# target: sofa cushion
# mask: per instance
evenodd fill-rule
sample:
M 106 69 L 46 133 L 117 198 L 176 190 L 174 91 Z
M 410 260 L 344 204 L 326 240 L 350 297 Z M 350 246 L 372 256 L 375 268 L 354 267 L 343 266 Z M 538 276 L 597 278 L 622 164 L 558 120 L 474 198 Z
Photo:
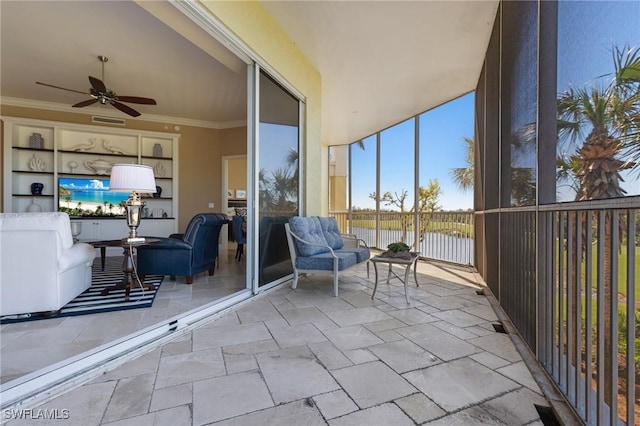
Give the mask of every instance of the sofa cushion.
M 2 213 L 0 217 L 0 225 L 3 230 L 11 231 L 14 230 L 30 230 L 34 231 L 45 230 L 57 231 L 60 243 L 62 249 L 67 249 L 73 246 L 73 238 L 71 232 L 70 218 L 66 212 L 41 212 L 39 213 Z
M 289 220 L 290 229 L 295 235 L 312 244 L 307 244 L 297 240 L 295 242 L 300 256 L 312 256 L 321 253 L 329 252 L 328 243 L 322 231 L 321 225 L 317 217 L 291 217 Z M 321 247 L 317 245 L 328 246 L 326 247 Z
M 322 253 L 307 257 L 296 257 L 296 267 L 300 269 L 329 271 L 333 270 L 333 261 L 334 259 L 331 253 Z M 341 252 L 343 253 L 336 253 L 338 260 L 338 270 L 341 271 L 349 268 L 355 265 L 357 259 L 354 253 Z
M 370 258 L 370 251 L 368 247 L 344 247 L 336 251 L 336 254 L 344 252 L 345 253 L 352 253 L 356 255 L 357 264 L 366 261 Z
M 344 245 L 343 239 L 335 217 L 318 217 L 324 236 L 327 241 L 329 246 L 333 249 L 341 249 Z

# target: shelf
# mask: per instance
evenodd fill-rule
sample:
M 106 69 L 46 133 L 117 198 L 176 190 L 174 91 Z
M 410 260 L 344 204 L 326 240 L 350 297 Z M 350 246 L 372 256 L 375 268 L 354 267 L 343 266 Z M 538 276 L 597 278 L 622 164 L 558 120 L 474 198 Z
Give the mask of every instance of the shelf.
M 124 155 L 108 152 L 85 151 L 81 151 L 65 150 L 61 149 L 57 151 L 64 154 L 83 155 L 101 156 L 99 157 L 105 156 L 109 157 L 128 158 L 133 158 L 137 160 L 138 156 L 134 154 L 124 154 Z
M 141 158 L 141 159 L 145 159 L 166 160 L 171 161 L 174 160 L 170 157 L 162 157 L 146 156 L 142 155 Z
M 107 180 L 111 177 L 110 176 L 109 174 L 103 175 L 95 175 L 73 174 L 66 174 L 64 175 L 60 174 L 59 173 L 58 178 L 75 179 L 92 179 L 103 180 Z
M 13 173 L 17 173 L 34 174 L 38 174 L 51 175 L 55 174 L 53 172 L 41 171 L 23 170 L 13 170 Z
M 107 174 L 102 174 L 102 175 L 87 173 L 73 173 L 65 172 L 63 173 L 58 173 L 58 177 L 63 178 L 88 178 L 105 179 L 109 179 L 111 173 Z
M 178 134 L 131 129 L 118 129 L 101 126 L 39 120 L 17 117 L 4 117 L 3 141 L 8 142 L 2 146 L 3 180 L 2 184 L 3 206 L 7 212 L 27 212 L 33 203 L 39 204 L 43 211 L 56 211 L 64 202 L 65 197 L 59 194 L 59 177 L 72 181 L 78 179 L 106 181 L 110 179 L 110 165 L 118 163 L 135 163 L 150 166 L 161 175 L 156 177 L 157 185 L 162 188 L 162 197 L 155 198 L 151 196 L 143 198 L 150 214 L 154 210 L 167 213 L 168 217 L 144 218 L 148 225 L 142 232 L 169 234 L 176 231 L 178 211 L 177 197 L 178 191 L 177 161 L 173 157 L 173 153 L 177 153 Z M 88 216 L 75 216 L 73 220 L 82 220 L 88 229 L 83 230 L 84 238 L 105 239 L 121 231 L 113 226 L 127 223 L 123 216 Z M 44 184 L 43 195 L 32 195 L 31 190 L 33 183 Z M 93 212 L 98 202 L 82 201 L 82 210 Z M 31 137 L 37 133 L 42 135 L 43 145 L 31 143 Z M 76 197 L 80 200 L 91 199 L 84 195 Z M 104 200 L 96 195 L 95 200 Z M 113 213 L 121 211 L 114 208 Z
M 71 215 L 69 216 L 71 220 L 122 220 L 126 220 L 126 219 L 125 215 L 115 216 L 75 216 Z
M 18 146 L 14 146 L 11 148 L 18 150 L 30 151 L 43 152 L 51 152 L 55 151 L 52 149 L 40 148 L 22 147 Z

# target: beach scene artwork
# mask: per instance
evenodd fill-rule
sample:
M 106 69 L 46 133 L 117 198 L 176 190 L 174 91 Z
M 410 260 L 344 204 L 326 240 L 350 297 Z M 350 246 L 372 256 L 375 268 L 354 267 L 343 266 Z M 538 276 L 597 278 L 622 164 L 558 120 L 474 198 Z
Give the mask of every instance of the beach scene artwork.
M 59 211 L 65 211 L 74 216 L 89 216 L 93 215 L 106 216 L 114 216 L 124 214 L 124 209 L 121 205 L 121 202 L 127 199 L 129 194 L 125 192 L 113 192 L 109 190 L 109 179 L 81 178 L 59 178 Z

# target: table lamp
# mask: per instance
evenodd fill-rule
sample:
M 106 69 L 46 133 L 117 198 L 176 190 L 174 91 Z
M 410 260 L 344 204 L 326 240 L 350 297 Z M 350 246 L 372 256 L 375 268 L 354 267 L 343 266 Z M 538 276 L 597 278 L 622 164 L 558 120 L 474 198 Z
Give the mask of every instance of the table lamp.
M 127 243 L 135 243 L 144 242 L 146 238 L 137 236 L 137 228 L 140 223 L 142 209 L 146 203 L 140 197 L 140 193 L 152 193 L 156 192 L 156 185 L 153 170 L 150 166 L 135 164 L 113 164 L 111 169 L 110 184 L 109 190 L 116 192 L 131 192 L 130 196 L 124 203 L 126 213 L 127 223 L 130 229 L 129 236 L 125 239 Z

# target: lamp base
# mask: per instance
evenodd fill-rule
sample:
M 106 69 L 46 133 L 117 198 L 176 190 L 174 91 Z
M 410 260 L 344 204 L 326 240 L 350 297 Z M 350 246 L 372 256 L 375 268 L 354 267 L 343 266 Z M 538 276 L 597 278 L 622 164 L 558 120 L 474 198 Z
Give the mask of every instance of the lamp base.
M 146 241 L 144 237 L 126 237 L 128 238 L 123 238 L 122 241 L 127 243 L 128 244 L 142 243 Z

